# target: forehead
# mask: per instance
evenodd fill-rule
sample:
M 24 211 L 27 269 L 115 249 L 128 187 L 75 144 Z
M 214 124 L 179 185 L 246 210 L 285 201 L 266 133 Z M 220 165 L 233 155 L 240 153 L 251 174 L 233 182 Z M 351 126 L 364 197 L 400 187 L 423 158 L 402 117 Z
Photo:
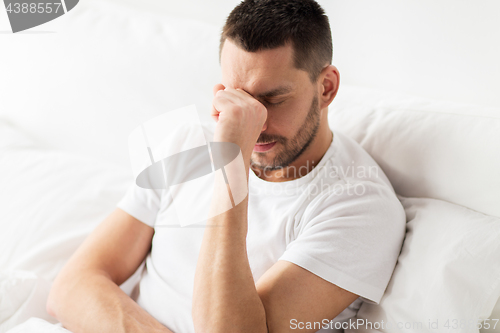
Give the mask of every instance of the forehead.
M 263 50 L 255 52 L 248 52 L 240 48 L 230 40 L 228 38 L 224 43 L 221 53 L 221 67 L 223 84 L 232 88 L 240 88 L 245 90 L 250 93 L 257 93 L 283 86 L 289 86 L 292 90 L 296 88 L 297 84 L 304 79 L 307 75 L 306 71 L 295 69 L 293 59 L 293 50 L 291 45 L 284 46 L 268 50 Z

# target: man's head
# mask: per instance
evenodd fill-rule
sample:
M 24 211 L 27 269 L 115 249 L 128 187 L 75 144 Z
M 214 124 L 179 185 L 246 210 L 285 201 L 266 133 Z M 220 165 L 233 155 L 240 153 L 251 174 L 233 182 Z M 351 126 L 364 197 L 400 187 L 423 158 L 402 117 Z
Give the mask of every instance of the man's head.
M 265 152 L 253 152 L 252 157 L 252 165 L 263 170 L 276 170 L 288 166 L 300 157 L 313 143 L 319 131 L 328 126 L 325 109 L 334 97 L 338 88 L 338 71 L 331 65 L 332 55 L 332 42 L 329 21 L 322 8 L 314 0 L 245 0 L 234 9 L 228 17 L 221 36 L 220 57 L 222 72 L 222 84 L 226 87 L 243 89 L 264 104 L 268 111 L 266 127 L 256 143 L 276 142 L 273 148 Z
M 225 42 L 228 38 L 239 47 L 248 52 L 254 52 L 268 49 L 272 49 L 289 44 L 293 46 L 294 66 L 298 69 L 303 69 L 309 73 L 311 82 L 315 82 L 318 76 L 326 64 L 331 64 L 333 53 L 332 41 L 329 21 L 322 8 L 313 0 L 245 0 L 235 7 L 228 17 L 222 31 L 220 45 L 220 53 Z

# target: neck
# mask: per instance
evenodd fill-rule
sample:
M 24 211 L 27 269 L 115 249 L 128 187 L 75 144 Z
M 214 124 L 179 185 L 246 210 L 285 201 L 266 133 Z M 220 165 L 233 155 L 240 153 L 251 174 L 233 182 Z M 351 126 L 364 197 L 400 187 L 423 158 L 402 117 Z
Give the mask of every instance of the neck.
M 251 167 L 255 174 L 261 179 L 272 182 L 282 182 L 289 181 L 300 178 L 304 176 L 314 169 L 329 148 L 333 139 L 333 134 L 328 124 L 327 117 L 327 110 L 326 108 L 322 114 L 321 124 L 317 134 L 309 146 L 295 161 L 285 168 L 271 171 L 264 171 L 261 169 L 255 167 Z

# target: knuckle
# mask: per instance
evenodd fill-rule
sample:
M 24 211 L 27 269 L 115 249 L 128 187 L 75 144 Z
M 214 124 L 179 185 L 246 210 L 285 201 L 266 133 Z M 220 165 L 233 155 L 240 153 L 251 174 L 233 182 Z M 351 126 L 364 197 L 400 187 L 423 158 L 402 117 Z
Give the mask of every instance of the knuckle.
M 260 114 L 264 114 L 267 113 L 267 110 L 263 104 L 258 101 L 257 100 L 254 107 L 256 111 L 256 112 Z
M 249 101 L 249 103 L 250 107 L 255 111 L 259 112 L 260 105 L 261 103 L 257 100 L 253 98 Z
M 233 113 L 234 115 L 239 117 L 243 114 L 243 110 L 242 106 L 235 104 L 234 104 L 232 108 Z
M 221 95 L 217 95 L 219 96 L 215 96 L 213 100 L 213 104 L 219 104 L 219 105 L 225 101 L 226 100 L 225 96 Z

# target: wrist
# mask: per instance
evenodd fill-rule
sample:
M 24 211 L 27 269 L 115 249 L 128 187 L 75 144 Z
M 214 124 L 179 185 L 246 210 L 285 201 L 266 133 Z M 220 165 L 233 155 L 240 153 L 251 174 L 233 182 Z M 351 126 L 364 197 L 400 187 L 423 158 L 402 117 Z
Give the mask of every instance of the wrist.
M 238 205 L 247 198 L 248 193 L 249 161 L 244 160 L 242 152 L 240 150 L 237 156 L 231 161 L 220 168 L 220 171 L 215 174 L 214 186 L 210 208 L 209 216 L 212 217 L 222 213 L 231 209 Z

